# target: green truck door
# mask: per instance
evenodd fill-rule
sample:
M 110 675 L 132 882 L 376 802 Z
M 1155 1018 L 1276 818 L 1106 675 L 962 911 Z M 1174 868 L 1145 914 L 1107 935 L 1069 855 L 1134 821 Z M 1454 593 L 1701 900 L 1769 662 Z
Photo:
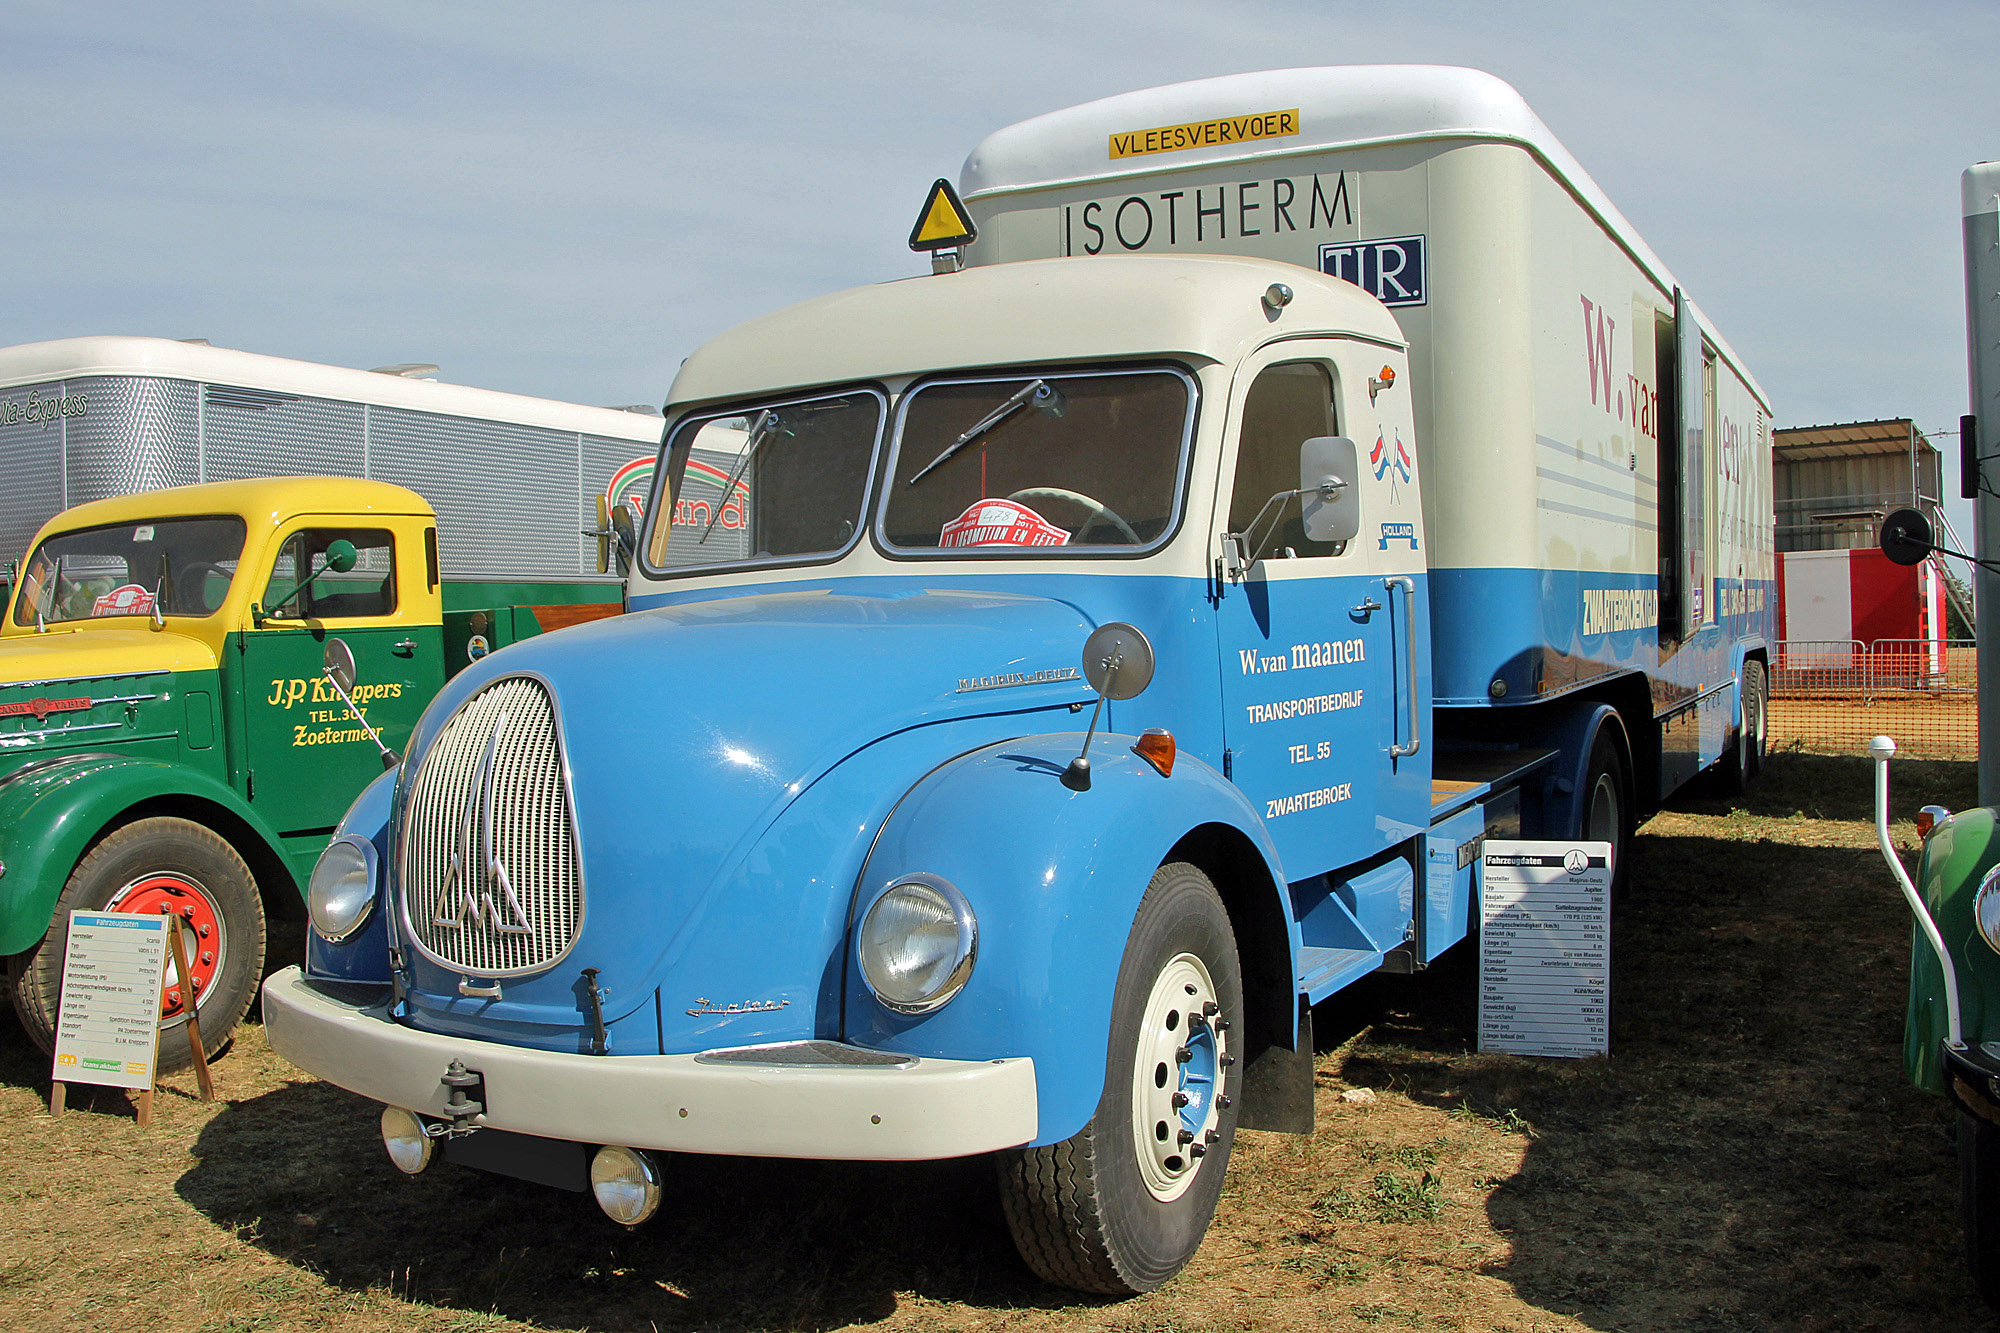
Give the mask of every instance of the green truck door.
M 380 751 L 322 672 L 325 646 L 332 637 L 346 642 L 357 664 L 352 700 L 386 745 L 400 753 L 421 711 L 443 683 L 441 626 L 423 615 L 401 616 L 398 579 L 425 567 L 420 535 L 383 528 L 308 526 L 286 537 L 260 602 L 268 617 L 245 631 L 243 648 L 244 711 L 252 804 L 280 834 L 330 830 L 365 784 L 384 770 Z M 327 547 L 343 538 L 356 548 L 355 566 L 344 573 L 325 569 Z M 304 592 L 294 591 L 311 575 Z

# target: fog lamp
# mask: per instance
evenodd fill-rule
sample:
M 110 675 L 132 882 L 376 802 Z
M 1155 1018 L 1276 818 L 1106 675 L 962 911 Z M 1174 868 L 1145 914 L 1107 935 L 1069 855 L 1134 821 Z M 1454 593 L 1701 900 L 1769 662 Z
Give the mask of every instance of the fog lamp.
M 408 1110 L 391 1106 L 384 1108 L 381 1117 L 381 1137 L 392 1163 L 404 1173 L 414 1175 L 426 1169 L 433 1157 L 433 1142 L 420 1118 Z
M 590 1169 L 591 1188 L 598 1205 L 611 1220 L 627 1226 L 636 1226 L 651 1217 L 659 1206 L 662 1196 L 659 1170 L 650 1155 L 635 1149 L 621 1146 L 605 1146 L 593 1156 Z

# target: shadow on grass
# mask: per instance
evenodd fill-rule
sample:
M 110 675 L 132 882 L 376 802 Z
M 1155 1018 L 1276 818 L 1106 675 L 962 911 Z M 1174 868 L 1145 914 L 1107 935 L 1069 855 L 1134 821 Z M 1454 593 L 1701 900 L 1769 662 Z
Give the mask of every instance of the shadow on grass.
M 821 1329 L 878 1321 L 895 1312 L 904 1296 L 1007 1308 L 1071 1306 L 1090 1299 L 1044 1286 L 1027 1272 L 1012 1248 L 988 1158 L 926 1163 L 839 1163 L 677 1156 L 665 1158 L 665 1199 L 657 1217 L 631 1232 L 605 1219 L 588 1196 L 521 1183 L 440 1162 L 418 1177 L 404 1177 L 389 1164 L 376 1135 L 376 1107 L 329 1084 L 290 1085 L 226 1110 L 207 1125 L 194 1147 L 200 1163 L 181 1177 L 176 1189 L 194 1208 L 265 1250 L 349 1290 L 569 1329 Z
M 1488 1270 L 1533 1304 L 1601 1330 L 1993 1328 L 1962 1272 L 1953 1145 L 1942 1105 L 1906 1084 L 1900 1059 L 1910 925 L 1877 854 L 1867 850 L 1650 834 L 1639 839 L 1632 890 L 1613 909 L 1611 1054 L 1586 1061 L 1477 1055 L 1476 955 L 1383 990 L 1372 1032 L 1344 1062 L 1347 1081 L 1397 1089 L 1430 1106 L 1470 1112 L 1529 1137 L 1521 1170 L 1487 1185 L 1489 1222 L 1510 1241 L 1510 1258 Z M 1814 786 L 1842 776 L 1819 761 L 1802 765 Z

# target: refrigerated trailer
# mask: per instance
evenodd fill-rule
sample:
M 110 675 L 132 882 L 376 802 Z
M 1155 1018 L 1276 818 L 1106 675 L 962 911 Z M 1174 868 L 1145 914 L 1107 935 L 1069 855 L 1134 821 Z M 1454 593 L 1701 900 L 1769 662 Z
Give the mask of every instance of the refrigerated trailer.
M 1706 765 L 1742 778 L 1760 755 L 1770 567 L 1768 408 L 1670 276 L 1510 88 L 1471 70 L 1359 68 L 1242 76 L 1129 95 L 1000 131 L 968 160 L 963 208 L 935 189 L 912 243 L 941 243 L 965 207 L 979 220 L 968 267 L 941 253 L 930 276 L 837 293 L 742 324 L 697 349 L 678 374 L 624 618 L 500 652 L 450 683 L 419 724 L 401 772 L 364 792 L 315 872 L 308 960 L 264 988 L 268 1037 L 294 1063 L 380 1103 L 384 1145 L 406 1172 L 443 1158 L 592 1192 L 610 1217 L 637 1224 L 660 1205 L 662 1152 L 879 1159 L 991 1154 L 1022 1257 L 1049 1281 L 1116 1294 L 1157 1288 L 1191 1257 L 1209 1223 L 1237 1129 L 1311 1130 L 1314 1004 L 1377 971 L 1419 971 L 1478 932 L 1480 847 L 1488 836 L 1552 839 L 1623 869 L 1636 813 Z M 737 505 L 730 541 L 699 521 L 695 503 Z

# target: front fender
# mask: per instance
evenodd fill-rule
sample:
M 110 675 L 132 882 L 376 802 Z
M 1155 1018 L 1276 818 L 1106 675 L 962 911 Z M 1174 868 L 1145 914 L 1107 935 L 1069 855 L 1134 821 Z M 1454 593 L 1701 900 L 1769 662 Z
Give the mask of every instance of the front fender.
M 56 902 L 69 875 L 91 845 L 119 816 L 141 803 L 166 798 L 180 798 L 223 808 L 262 838 L 275 858 L 283 860 L 282 844 L 265 823 L 232 789 L 199 771 L 163 761 L 106 753 L 89 753 L 58 758 L 22 771 L 0 785 L 0 896 L 0 956 L 30 949 L 45 936 Z
M 1192 829 L 1220 824 L 1240 830 L 1264 857 L 1273 885 L 1286 883 L 1277 856 L 1253 808 L 1237 789 L 1207 765 L 1185 755 L 1166 778 L 1129 749 L 1135 738 L 1100 734 L 1092 746 L 1092 788 L 1078 793 L 1060 784 L 1063 768 L 1081 747 L 1081 732 L 1022 738 L 982 748 L 935 769 L 908 791 L 882 826 L 857 885 L 850 938 L 874 900 L 901 876 L 922 871 L 941 876 L 963 892 L 978 920 L 977 961 L 963 991 L 938 1011 L 911 1019 L 875 1002 L 850 948 L 845 987 L 844 1034 L 855 1044 L 938 1058 L 979 1059 L 1026 1056 L 1034 1059 L 1040 1114 L 1037 1144 L 1067 1139 L 1089 1121 L 1103 1090 L 1114 989 L 1127 937 L 1153 872 Z
M 2000 1039 L 2000 955 L 1987 945 L 1974 922 L 1973 904 L 1983 878 L 2000 860 L 2000 811 L 1986 806 L 1961 812 L 1939 824 L 1925 842 L 1915 883 L 1952 957 L 1957 978 L 1963 1040 L 1972 1048 Z M 1948 1027 L 1943 972 L 1927 939 L 1913 923 L 1909 998 L 1906 1018 L 1904 1052 L 1905 1072 L 1916 1087 L 1941 1095 L 1945 1092 L 1940 1048 Z

